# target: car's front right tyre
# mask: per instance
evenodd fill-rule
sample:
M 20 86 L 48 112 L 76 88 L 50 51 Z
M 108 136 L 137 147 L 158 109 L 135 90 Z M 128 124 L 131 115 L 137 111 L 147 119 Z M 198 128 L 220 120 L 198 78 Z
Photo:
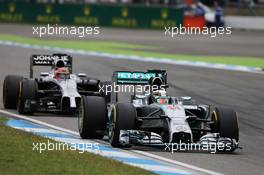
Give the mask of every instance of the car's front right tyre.
M 137 115 L 135 107 L 130 103 L 117 103 L 117 104 L 112 106 L 110 119 L 109 124 L 109 141 L 112 147 L 124 147 L 124 145 L 120 144 L 120 131 L 123 130 L 134 130 L 136 126 L 136 119 Z
M 216 106 L 215 110 L 212 115 L 212 120 L 214 123 L 214 125 L 212 127 L 212 131 L 220 134 L 220 137 L 230 138 L 231 139 L 235 139 L 238 143 L 239 139 L 239 128 L 238 119 L 237 115 L 235 111 L 229 108 L 217 107 Z
M 37 97 L 38 84 L 37 83 L 35 80 L 27 79 L 22 79 L 19 84 L 19 93 L 18 98 L 17 109 L 20 114 L 33 114 L 34 112 L 34 110 L 31 104 L 32 101 L 36 101 Z
M 17 107 L 18 98 L 19 92 L 19 85 L 20 81 L 24 78 L 22 76 L 12 75 L 7 75 L 4 80 L 3 87 L 3 104 L 5 109 L 16 109 Z
M 104 137 L 104 133 L 106 128 L 106 124 L 107 112 L 106 103 L 104 98 L 99 96 L 83 96 L 79 106 L 76 113 L 78 118 L 78 123 L 79 133 L 82 139 L 100 139 Z

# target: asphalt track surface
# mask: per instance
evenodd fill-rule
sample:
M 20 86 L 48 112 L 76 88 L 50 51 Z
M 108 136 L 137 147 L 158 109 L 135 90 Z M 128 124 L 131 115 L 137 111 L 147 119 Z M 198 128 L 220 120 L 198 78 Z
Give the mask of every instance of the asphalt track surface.
M 113 71 L 125 68 L 129 70 L 145 70 L 150 68 L 165 69 L 168 71 L 168 79 L 171 86 L 169 89 L 169 94 L 177 96 L 192 96 L 197 102 L 219 106 L 231 107 L 238 113 L 240 125 L 240 139 L 243 150 L 238 150 L 232 154 L 217 154 L 180 152 L 176 153 L 164 152 L 163 150 L 149 147 L 132 147 L 132 149 L 137 149 L 171 159 L 198 166 L 203 168 L 230 175 L 263 174 L 264 170 L 263 161 L 264 163 L 264 149 L 263 145 L 264 141 L 264 92 L 264 75 L 260 74 L 218 70 L 175 65 L 140 62 L 129 61 L 125 60 L 113 60 L 108 58 L 92 57 L 85 57 L 78 55 L 72 55 L 75 59 L 74 64 L 74 72 L 86 72 L 90 77 L 95 77 L 104 80 L 110 80 Z M 45 54 L 51 52 L 29 49 L 25 49 L 7 46 L 0 46 L 1 59 L 0 66 L 0 85 L 3 84 L 4 77 L 8 74 L 19 74 L 27 77 L 29 74 L 29 56 L 32 54 Z M 42 121 L 71 130 L 77 131 L 77 119 L 70 116 L 55 116 L 38 114 L 30 117 Z M 0 86 L 0 91 L 2 92 L 2 85 Z M 2 100 L 2 93 L 0 97 Z M 1 102 L 1 109 L 3 107 Z

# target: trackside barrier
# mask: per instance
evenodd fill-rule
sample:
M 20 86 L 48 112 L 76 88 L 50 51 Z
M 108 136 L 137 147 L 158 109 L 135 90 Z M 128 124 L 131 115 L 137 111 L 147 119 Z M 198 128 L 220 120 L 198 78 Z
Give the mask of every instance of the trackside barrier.
M 178 26 L 182 24 L 183 18 L 183 10 L 169 7 L 155 7 L 135 6 L 90 4 L 89 5 L 77 4 L 41 4 L 35 3 L 13 2 L 1 2 L 0 9 L 0 22 L 17 23 L 50 24 L 84 25 L 101 26 L 115 27 L 134 28 L 150 28 L 154 29 L 163 28 L 166 26 Z

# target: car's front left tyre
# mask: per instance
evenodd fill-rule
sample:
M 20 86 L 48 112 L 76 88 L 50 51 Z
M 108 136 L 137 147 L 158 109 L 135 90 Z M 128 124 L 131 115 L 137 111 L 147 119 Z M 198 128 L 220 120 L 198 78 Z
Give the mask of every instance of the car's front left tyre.
M 111 91 L 112 87 L 110 86 L 112 86 L 112 82 L 110 81 L 101 81 L 99 84 L 99 86 L 103 89 L 99 89 L 100 93 L 102 96 L 103 97 L 105 98 L 106 103 L 110 103 L 111 101 Z

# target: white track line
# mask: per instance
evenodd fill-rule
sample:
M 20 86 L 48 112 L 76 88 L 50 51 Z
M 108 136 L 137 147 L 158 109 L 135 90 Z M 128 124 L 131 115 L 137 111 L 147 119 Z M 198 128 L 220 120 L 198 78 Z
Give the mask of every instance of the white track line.
M 57 134 L 61 134 L 64 133 L 57 130 L 50 129 L 40 128 L 34 128 L 20 127 L 15 127 L 13 128 L 23 130 L 27 132 L 38 133 L 38 132 L 45 133 L 52 133 Z
M 189 164 L 173 160 L 163 157 L 156 155 L 146 152 L 138 150 L 131 150 L 131 152 L 137 153 L 148 157 L 156 159 L 161 161 L 166 162 L 180 166 L 190 169 L 194 170 L 208 174 L 217 175 L 224 175 L 221 173 L 216 172 L 209 170 L 205 169 Z
M 143 164 L 139 165 L 134 163 L 127 163 L 130 165 L 138 167 L 149 170 L 149 171 L 153 171 L 155 168 L 155 171 L 161 171 L 165 172 L 168 171 L 172 172 L 179 171 L 179 175 L 180 173 L 185 174 L 191 174 L 183 170 L 172 168 L 174 167 L 166 167 L 162 166 L 150 165 Z
M 193 170 L 208 174 L 215 175 L 223 175 L 223 174 L 209 170 L 201 168 L 196 166 L 181 162 L 169 159 L 156 155 L 142 151 L 136 150 L 132 150 L 130 151 L 138 154 L 158 160 L 162 162 L 165 162 L 179 166 L 180 166 Z M 79 133 L 74 131 L 73 131 L 60 127 L 37 120 L 21 115 L 10 112 L 3 110 L 0 109 L 0 113 L 17 118 L 25 120 L 41 125 L 46 126 L 50 128 L 54 129 L 68 133 L 78 136 L 79 136 Z M 89 142 L 93 142 L 95 143 L 97 142 L 91 141 Z
M 46 126 L 53 129 L 61 131 L 72 134 L 78 136 L 79 136 L 79 133 L 78 133 L 74 131 L 63 128 L 50 124 L 48 124 L 48 123 L 33 119 L 22 115 L 13 113 L 8 111 L 2 110 L 0 108 L 0 113 L 15 117 L 16 118 L 17 118 L 25 120 L 41 125 Z

